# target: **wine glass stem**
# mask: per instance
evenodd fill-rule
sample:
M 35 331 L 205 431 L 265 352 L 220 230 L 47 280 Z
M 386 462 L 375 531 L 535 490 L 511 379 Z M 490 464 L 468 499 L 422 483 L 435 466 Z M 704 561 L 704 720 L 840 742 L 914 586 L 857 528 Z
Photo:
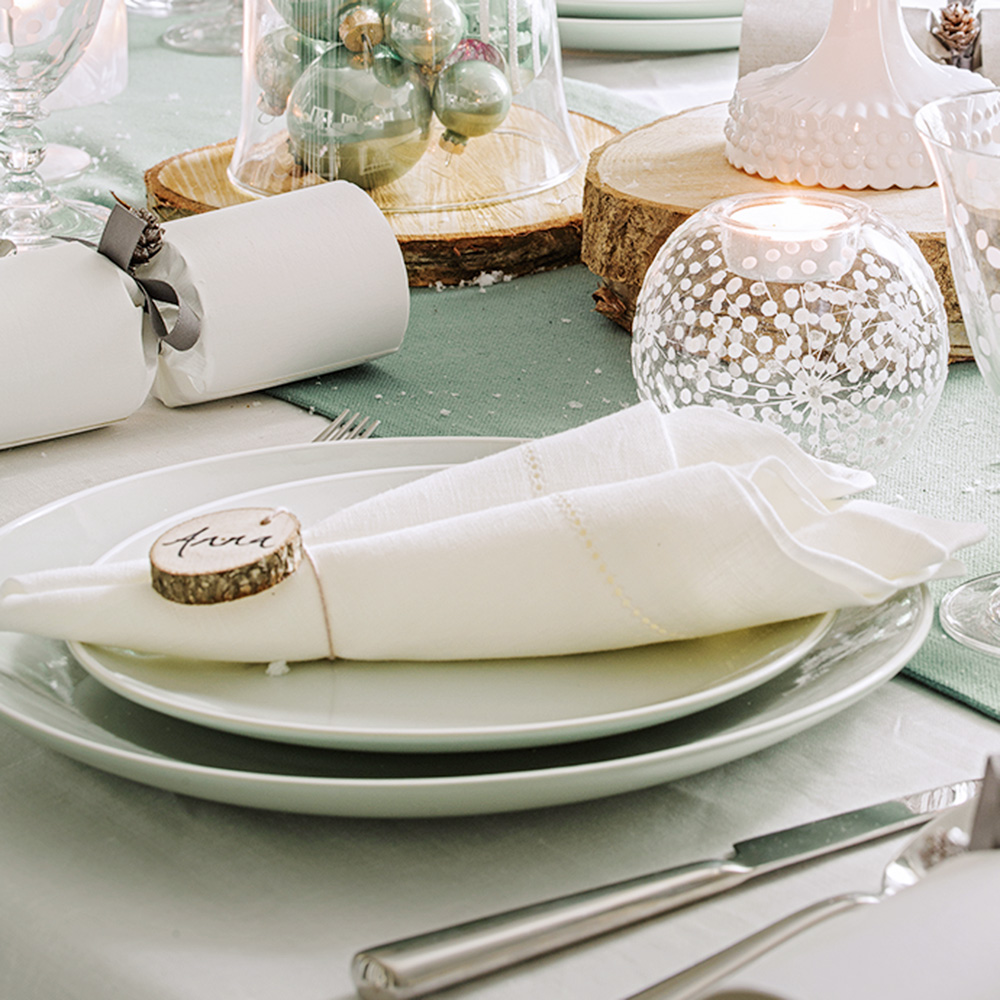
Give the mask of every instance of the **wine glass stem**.
M 0 119 L 0 161 L 5 171 L 0 183 L 0 198 L 6 208 L 44 209 L 53 197 L 38 172 L 38 168 L 45 156 L 46 142 L 36 122 L 45 114 L 40 108 L 29 106 L 6 112 Z

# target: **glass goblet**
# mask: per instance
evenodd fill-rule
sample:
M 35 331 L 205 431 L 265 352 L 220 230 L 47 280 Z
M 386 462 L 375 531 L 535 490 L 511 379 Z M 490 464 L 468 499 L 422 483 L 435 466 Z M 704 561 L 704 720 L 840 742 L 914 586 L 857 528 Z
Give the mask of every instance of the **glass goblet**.
M 0 238 L 12 241 L 20 250 L 45 246 L 66 238 L 93 240 L 100 234 L 107 212 L 98 206 L 61 200 L 49 189 L 37 170 L 46 153 L 46 141 L 37 124 L 47 115 L 41 104 L 77 62 L 95 31 L 104 0 L 0 0 L 0 164 L 5 169 L 0 181 Z
M 946 241 L 955 287 L 968 339 L 981 375 L 994 394 L 1000 395 L 1000 90 L 995 88 L 931 102 L 916 113 L 915 124 L 933 165 L 944 204 Z M 1000 656 L 1000 571 L 969 580 L 949 592 L 940 603 L 939 616 L 943 630 L 958 641 L 977 650 Z
M 242 54 L 243 28 L 243 0 L 231 0 L 222 11 L 182 22 L 165 32 L 161 37 L 162 43 L 173 49 L 201 55 L 238 55 Z

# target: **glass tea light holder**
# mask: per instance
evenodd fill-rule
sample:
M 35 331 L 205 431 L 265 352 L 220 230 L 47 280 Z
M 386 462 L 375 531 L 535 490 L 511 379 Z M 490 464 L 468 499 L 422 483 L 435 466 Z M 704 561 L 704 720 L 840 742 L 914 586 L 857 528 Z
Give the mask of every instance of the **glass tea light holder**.
M 946 379 L 949 342 L 943 298 L 931 270 L 908 234 L 860 201 L 826 193 L 740 195 L 708 205 L 674 230 L 649 266 L 640 290 L 633 329 L 632 364 L 640 398 L 654 400 L 665 412 L 689 405 L 710 405 L 777 427 L 812 455 L 870 471 L 884 467 L 911 445 L 934 412 Z
M 914 122 L 934 165 L 944 206 L 946 243 L 965 330 L 980 373 L 992 392 L 1000 396 L 1000 90 L 992 89 L 933 102 L 918 111 Z M 1000 571 L 967 581 L 943 597 L 938 616 L 945 631 L 966 646 L 1000 656 Z
M 248 0 L 244 40 L 241 124 L 227 177 L 239 189 L 254 196 L 271 195 L 338 178 L 360 185 L 385 212 L 457 209 L 505 201 L 545 190 L 571 177 L 581 162 L 565 103 L 554 0 Z

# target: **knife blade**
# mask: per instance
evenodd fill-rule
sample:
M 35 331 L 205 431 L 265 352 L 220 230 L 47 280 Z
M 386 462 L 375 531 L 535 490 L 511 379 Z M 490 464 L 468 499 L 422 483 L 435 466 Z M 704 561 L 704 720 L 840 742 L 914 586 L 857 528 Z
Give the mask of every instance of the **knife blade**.
M 410 1000 L 499 970 L 670 911 L 743 884 L 753 878 L 919 826 L 945 810 L 977 795 L 982 780 L 971 779 L 908 795 L 738 842 L 724 857 L 686 865 L 565 896 L 359 951 L 352 959 L 352 977 L 362 1000 Z

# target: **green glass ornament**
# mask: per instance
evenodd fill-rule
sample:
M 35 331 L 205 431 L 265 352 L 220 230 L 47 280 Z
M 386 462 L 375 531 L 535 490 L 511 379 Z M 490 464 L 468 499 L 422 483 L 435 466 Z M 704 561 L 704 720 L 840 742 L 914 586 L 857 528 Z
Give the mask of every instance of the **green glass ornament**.
M 328 180 L 345 179 L 365 189 L 380 187 L 403 175 L 416 164 L 428 146 L 431 112 L 428 93 L 412 73 L 400 72 L 398 58 L 380 46 L 370 57 L 354 56 L 343 48 L 328 51 L 308 67 L 293 88 L 286 117 L 290 150 L 298 165 Z
M 261 90 L 257 103 L 262 111 L 274 117 L 285 113 L 292 88 L 306 67 L 329 47 L 327 44 L 301 35 L 292 28 L 282 27 L 261 38 L 256 48 L 254 60 L 254 73 Z
M 470 137 L 481 136 L 492 131 L 503 122 L 511 106 L 512 92 L 510 84 L 504 72 L 491 63 L 479 60 L 467 60 L 454 63 L 440 73 L 435 83 L 432 100 L 434 113 L 446 129 L 440 141 L 441 146 L 449 152 L 461 153 Z
M 400 57 L 425 68 L 434 69 L 442 63 L 466 34 L 466 19 L 456 0 L 395 0 L 388 8 L 384 17 L 386 41 Z

